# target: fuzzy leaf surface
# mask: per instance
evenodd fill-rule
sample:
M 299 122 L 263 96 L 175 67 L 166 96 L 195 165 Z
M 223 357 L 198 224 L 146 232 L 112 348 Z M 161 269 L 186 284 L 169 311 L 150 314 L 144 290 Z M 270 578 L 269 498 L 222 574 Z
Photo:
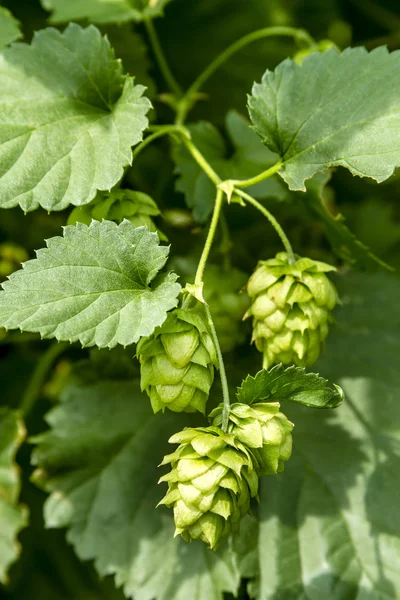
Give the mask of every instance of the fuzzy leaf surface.
M 54 23 L 61 23 L 71 21 L 76 21 L 86 19 L 92 22 L 100 24 L 113 23 L 121 23 L 129 21 L 141 21 L 146 18 L 153 18 L 162 15 L 164 7 L 172 0 L 67 0 L 41 0 L 44 9 L 53 12 L 49 20 Z
M 33 440 L 38 444 L 32 460 L 39 468 L 34 479 L 51 493 L 45 505 L 45 526 L 52 528 L 68 528 L 67 539 L 74 547 L 81 560 L 94 560 L 96 568 L 101 575 L 115 574 L 116 585 L 123 586 L 126 596 L 141 600 L 186 600 L 190 598 L 206 598 L 210 600 L 222 600 L 224 591 L 235 593 L 239 582 L 237 568 L 230 550 L 218 553 L 211 552 L 199 542 L 189 545 L 179 538 L 174 538 L 174 525 L 170 510 L 156 507 L 165 490 L 156 482 L 163 472 L 158 467 L 164 454 L 172 451 L 167 438 L 187 424 L 187 418 L 177 414 L 154 415 L 147 397 L 141 394 L 137 383 L 130 381 L 103 381 L 90 386 L 77 385 L 64 391 L 60 406 L 49 412 L 46 419 L 52 429 Z
M 0 293 L 0 324 L 8 329 L 17 329 L 40 333 L 42 337 L 54 337 L 59 340 L 70 341 L 80 341 L 84 346 L 113 347 L 117 344 L 127 345 L 136 342 L 142 336 L 150 335 L 154 329 L 164 321 L 168 310 L 176 306 L 180 285 L 176 282 L 177 276 L 173 273 L 157 275 L 167 260 L 169 248 L 158 246 L 158 236 L 144 227 L 136 228 L 125 219 L 119 226 L 110 221 L 92 221 L 90 227 L 81 223 L 65 227 L 63 237 L 55 237 L 47 241 L 47 248 L 37 251 L 37 258 L 24 264 L 22 269 L 12 274 Z
M 271 165 L 276 161 L 277 157 L 260 143 L 259 139 L 250 128 L 248 121 L 238 113 L 230 110 L 225 121 L 227 133 L 234 150 L 230 153 L 223 137 L 215 126 L 207 122 L 202 122 L 189 126 L 192 135 L 193 141 L 214 169 L 222 179 L 246 179 L 256 175 L 265 168 L 265 164 Z M 176 189 L 185 195 L 186 203 L 193 211 L 194 218 L 200 222 L 205 222 L 212 212 L 215 199 L 215 186 L 182 145 L 175 149 L 174 156 L 176 171 L 179 176 L 176 185 Z M 249 192 L 257 198 L 273 197 L 283 199 L 286 191 L 278 179 L 273 178 L 249 188 Z
M 255 129 L 267 147 L 281 157 L 283 164 L 280 174 L 292 190 L 306 190 L 304 181 L 310 178 L 318 171 L 326 171 L 329 167 L 342 166 L 350 170 L 353 175 L 372 178 L 379 182 L 386 180 L 400 164 L 400 147 L 398 143 L 400 131 L 400 51 L 389 53 L 386 47 L 380 47 L 369 53 L 363 48 L 346 49 L 341 55 L 335 50 L 310 54 L 300 65 L 287 58 L 272 72 L 266 71 L 261 84 L 255 84 L 249 99 L 250 116 Z
M 0 50 L 6 46 L 17 40 L 23 36 L 20 29 L 20 24 L 18 20 L 14 18 L 10 11 L 5 8 L 0 6 Z
M 400 519 L 394 501 L 399 484 L 400 450 L 400 410 L 398 400 L 400 375 L 392 360 L 400 351 L 400 311 L 397 301 L 400 291 L 400 280 L 387 274 L 365 275 L 351 273 L 337 286 L 344 303 L 337 313 L 337 326 L 330 336 L 326 353 L 317 365 L 324 375 L 339 382 L 344 388 L 346 400 L 338 410 L 328 412 L 306 411 L 291 405 L 286 412 L 296 425 L 293 433 L 294 451 L 283 476 L 261 478 L 261 518 L 259 539 L 260 579 L 260 600 L 349 600 L 396 600 L 400 594 L 400 576 L 398 565 L 400 550 Z
M 20 480 L 19 471 L 15 463 L 15 455 L 25 436 L 25 430 L 21 420 L 17 413 L 1 406 L 0 411 L 0 582 L 4 584 L 7 580 L 7 572 L 9 567 L 17 558 L 20 552 L 20 546 L 17 540 L 17 536 L 21 529 L 27 526 L 28 516 L 26 508 L 18 505 L 21 484 Z
M 237 392 L 238 400 L 243 403 L 250 404 L 261 402 L 281 402 L 288 401 L 316 408 L 334 408 L 340 405 L 344 398 L 341 388 L 335 385 L 331 388 L 326 380 L 314 373 L 307 373 L 304 368 L 292 366 L 285 368 L 281 363 L 268 370 L 262 369 L 254 377 L 249 375 L 242 383 Z
M 146 114 L 151 105 L 143 95 L 144 87 L 133 85 L 133 78 L 123 76 L 120 62 L 116 60 L 108 42 L 93 25 L 85 29 L 71 23 L 63 33 L 51 28 L 36 33 L 31 45 L 20 43 L 4 50 L 0 57 L 0 207 L 8 208 L 20 205 L 26 212 L 41 207 L 47 210 L 61 210 L 71 204 L 80 205 L 88 203 L 99 190 L 108 190 L 122 178 L 124 168 L 131 162 L 132 146 L 142 140 L 142 132 L 147 126 Z

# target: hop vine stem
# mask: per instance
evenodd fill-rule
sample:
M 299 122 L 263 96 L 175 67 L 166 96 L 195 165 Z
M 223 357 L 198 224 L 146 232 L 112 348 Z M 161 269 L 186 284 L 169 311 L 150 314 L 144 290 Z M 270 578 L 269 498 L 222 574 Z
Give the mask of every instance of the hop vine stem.
M 221 427 L 224 432 L 227 432 L 229 422 L 230 406 L 230 400 L 229 389 L 223 357 L 215 327 L 210 310 L 208 305 L 206 303 L 205 308 L 206 314 L 212 337 L 216 348 L 219 365 L 219 370 L 221 382 L 223 399 L 223 404 L 222 423 Z
M 155 28 L 151 19 L 145 19 L 145 25 L 148 35 L 155 57 L 165 80 L 171 91 L 179 97 L 181 97 L 183 93 L 181 87 L 177 81 L 170 68 L 166 59 Z

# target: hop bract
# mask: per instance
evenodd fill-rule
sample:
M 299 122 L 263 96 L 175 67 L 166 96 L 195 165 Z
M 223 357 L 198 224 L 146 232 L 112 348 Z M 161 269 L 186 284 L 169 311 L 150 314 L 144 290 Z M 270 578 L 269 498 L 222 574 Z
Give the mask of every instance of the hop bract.
M 149 338 L 142 338 L 137 347 L 137 354 L 141 364 L 141 388 L 149 395 L 154 412 L 163 411 L 167 408 L 176 412 L 192 412 L 199 411 L 204 414 L 209 393 L 214 377 L 214 367 L 218 367 L 216 350 L 204 318 L 194 311 L 178 309 L 168 315 L 167 320 Z
M 292 437 L 291 432 L 294 426 L 280 410 L 280 404 L 276 402 L 272 403 L 259 403 L 251 405 L 239 403 L 234 404 L 230 407 L 229 424 L 228 431 L 236 436 L 243 444 L 252 449 L 252 453 L 257 459 L 259 475 L 275 474 L 284 470 L 284 462 L 290 458 L 292 450 Z M 209 416 L 214 427 L 222 424 L 223 405 L 219 405 Z
M 172 464 L 171 472 L 159 479 L 168 483 L 168 491 L 160 503 L 173 508 L 176 528 L 175 536 L 179 534 L 188 542 L 198 538 L 214 549 L 222 538 L 238 530 L 241 517 L 249 511 L 251 497 L 257 497 L 258 479 L 251 452 L 234 435 L 225 433 L 217 427 L 196 428 L 187 428 L 171 437 L 169 442 L 181 444 L 174 453 L 165 457 L 162 464 Z
M 266 370 L 275 363 L 294 364 L 304 367 L 312 365 L 318 358 L 323 348 L 323 344 L 329 329 L 329 325 L 333 320 L 331 312 L 338 301 L 336 289 L 325 273 L 336 270 L 333 266 L 307 258 L 295 257 L 295 262 L 291 263 L 289 255 L 283 252 L 277 254 L 275 258 L 265 261 L 260 261 L 255 271 L 248 281 L 247 291 L 253 303 L 244 318 L 253 316 L 253 336 L 257 349 L 263 353 L 263 366 Z

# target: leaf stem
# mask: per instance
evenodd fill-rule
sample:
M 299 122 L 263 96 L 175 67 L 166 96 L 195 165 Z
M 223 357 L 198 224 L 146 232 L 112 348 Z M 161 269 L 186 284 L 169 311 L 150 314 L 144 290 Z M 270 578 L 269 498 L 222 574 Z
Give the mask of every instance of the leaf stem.
M 37 364 L 26 388 L 19 408 L 25 418 L 30 413 L 39 397 L 44 383 L 46 379 L 47 375 L 55 360 L 60 355 L 69 347 L 69 343 L 63 343 L 53 342 L 43 354 Z
M 145 147 L 153 142 L 153 141 L 162 136 L 175 133 L 183 135 L 188 135 L 187 130 L 179 126 L 180 125 L 171 124 L 169 125 L 164 125 L 159 127 L 150 135 L 145 138 L 135 149 L 132 154 L 132 163 Z
M 173 74 L 169 66 L 160 43 L 158 36 L 153 24 L 152 20 L 148 18 L 144 21 L 152 48 L 161 72 L 162 72 L 163 76 L 171 91 L 181 98 L 182 95 L 182 89 Z
M 195 286 L 201 287 L 203 283 L 203 277 L 205 268 L 209 255 L 214 238 L 218 223 L 221 212 L 224 196 L 223 191 L 218 189 L 217 192 L 214 208 L 209 230 L 199 263 L 197 269 L 195 279 Z
M 280 159 L 279 161 L 268 169 L 259 174 L 258 175 L 246 180 L 230 180 L 230 183 L 238 187 L 249 187 L 256 184 L 261 182 L 269 178 L 278 172 L 284 162 Z
M 247 202 L 252 205 L 260 211 L 268 220 L 274 228 L 279 236 L 282 242 L 284 247 L 290 258 L 290 262 L 293 264 L 295 261 L 293 250 L 289 240 L 283 229 L 276 219 L 269 210 L 264 207 L 261 203 L 245 192 L 241 190 L 236 189 L 235 192 L 237 194 Z
M 249 44 L 261 39 L 276 36 L 282 36 L 294 38 L 296 42 L 304 42 L 307 46 L 311 46 L 315 45 L 315 41 L 305 30 L 284 26 L 274 26 L 260 29 L 250 33 L 241 38 L 232 44 L 213 60 L 206 68 L 196 79 L 184 95 L 180 102 L 180 108 L 178 111 L 178 122 L 183 123 L 189 111 L 193 105 L 192 99 L 196 95 L 207 80 L 233 55 Z
M 188 150 L 198 164 L 216 186 L 218 186 L 222 181 L 218 175 L 198 149 L 189 138 L 183 136 L 182 140 Z
M 219 370 L 221 382 L 223 399 L 223 404 L 222 423 L 221 427 L 224 432 L 227 432 L 229 422 L 230 404 L 230 399 L 229 390 L 225 367 L 221 350 L 217 334 L 210 310 L 208 305 L 206 303 L 205 309 L 213 341 L 216 349 L 219 365 Z

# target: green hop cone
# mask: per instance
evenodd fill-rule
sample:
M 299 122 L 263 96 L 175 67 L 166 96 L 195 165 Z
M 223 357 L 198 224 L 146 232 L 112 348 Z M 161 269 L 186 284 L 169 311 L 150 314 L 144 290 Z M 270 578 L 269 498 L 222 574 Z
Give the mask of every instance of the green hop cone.
M 333 266 L 307 258 L 301 258 L 295 255 L 295 262 L 291 264 L 287 253 L 277 253 L 275 258 L 265 261 L 260 261 L 247 286 L 247 291 L 252 303 L 244 318 L 253 316 L 253 339 L 258 350 L 263 353 L 263 366 L 266 370 L 276 363 L 291 364 L 306 367 L 315 363 L 323 349 L 324 343 L 329 331 L 329 325 L 333 320 L 331 312 L 338 301 L 337 289 L 324 273 L 337 270 Z
M 238 440 L 251 449 L 253 454 L 257 459 L 259 475 L 275 474 L 284 470 L 284 463 L 290 458 L 292 450 L 292 437 L 291 432 L 294 426 L 280 410 L 280 405 L 277 401 L 269 403 L 259 403 L 251 405 L 235 403 L 230 408 L 228 432 L 233 434 Z M 210 413 L 209 417 L 213 426 L 220 426 L 222 422 L 223 404 L 222 404 Z
M 215 265 L 211 265 L 207 267 L 204 278 L 204 293 L 205 299 L 209 305 L 213 318 L 222 352 L 229 352 L 244 341 L 246 336 L 246 332 L 242 323 L 242 316 L 250 304 L 248 296 L 240 291 L 245 285 L 247 277 L 245 273 L 235 268 L 226 271 Z
M 99 192 L 93 202 L 87 205 L 79 207 L 75 207 L 68 218 L 68 225 L 73 225 L 77 222 L 81 222 L 90 226 L 92 219 L 100 221 L 104 219 L 111 220 L 119 223 L 124 219 L 128 219 L 135 227 L 146 226 L 151 232 L 158 232 L 160 239 L 166 240 L 166 237 L 157 228 L 152 218 L 161 214 L 156 204 L 151 197 L 144 193 L 127 189 L 117 189 L 110 192 Z
M 141 364 L 141 387 L 149 395 L 154 412 L 163 411 L 167 408 L 176 412 L 193 412 L 197 410 L 205 414 L 205 409 L 209 393 L 214 377 L 214 367 L 218 367 L 218 362 L 216 350 L 204 318 L 197 311 L 178 309 L 169 314 L 162 326 L 158 327 L 151 336 L 141 339 L 137 347 L 137 355 Z
M 258 485 L 258 478 L 252 454 L 234 435 L 225 433 L 216 426 L 206 428 L 187 428 L 171 437 L 169 442 L 181 444 L 174 453 L 165 457 L 162 464 L 171 464 L 172 470 L 159 481 L 168 483 L 168 491 L 160 503 L 173 508 L 176 528 L 175 535 L 180 534 L 187 542 L 198 538 L 214 549 L 221 539 L 238 530 L 241 517 L 249 511 L 251 498 L 257 497 Z

